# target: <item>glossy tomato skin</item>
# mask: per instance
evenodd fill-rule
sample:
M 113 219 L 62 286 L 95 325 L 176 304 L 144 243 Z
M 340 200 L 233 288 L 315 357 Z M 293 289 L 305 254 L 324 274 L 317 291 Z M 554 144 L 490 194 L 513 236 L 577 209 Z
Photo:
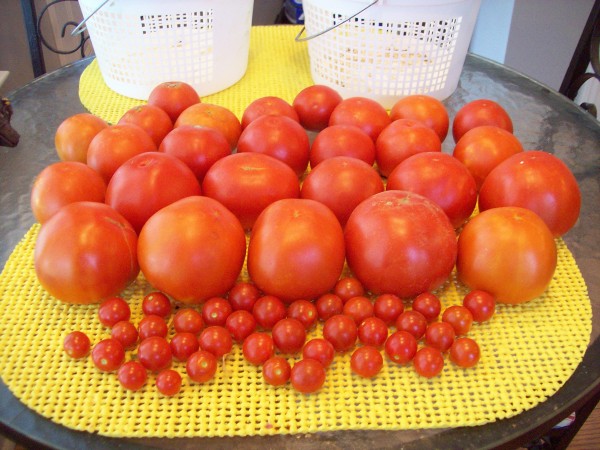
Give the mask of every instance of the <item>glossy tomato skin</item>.
M 281 98 L 276 96 L 266 96 L 264 97 L 260 97 L 251 102 L 244 110 L 241 121 L 242 129 L 246 128 L 248 124 L 259 117 L 267 115 L 283 115 L 288 117 L 295 121 L 300 122 L 299 116 L 294 108 L 288 102 Z
M 149 95 L 148 104 L 159 107 L 167 113 L 174 123 L 180 114 L 189 107 L 201 101 L 200 97 L 194 88 L 190 84 L 179 81 L 167 81 L 159 84 L 153 88 Z
M 482 125 L 491 125 L 500 127 L 512 133 L 513 131 L 513 126 L 511 118 L 505 109 L 498 103 L 489 99 L 476 99 L 462 106 L 455 115 L 452 125 L 452 133 L 455 142 L 458 142 L 463 135 L 468 131 Z
M 155 212 L 172 203 L 186 197 L 201 195 L 201 187 L 193 172 L 182 161 L 175 157 L 167 154 L 156 152 L 147 152 L 133 157 L 127 161 L 115 171 L 108 185 L 105 202 L 124 216 L 138 233 L 146 222 Z
M 367 133 L 356 126 L 350 125 L 331 125 L 317 134 L 312 143 L 310 153 L 310 164 L 313 169 L 320 163 L 329 158 L 337 156 L 343 156 L 356 158 L 363 161 L 369 165 L 373 165 L 375 161 L 375 143 Z
M 432 200 L 442 208 L 450 220 L 455 229 L 463 225 L 473 212 L 477 202 L 477 186 L 471 174 L 463 164 L 451 155 L 439 152 L 426 152 L 414 155 L 401 162 L 391 173 L 388 178 L 387 189 L 392 190 L 396 189 L 413 192 L 424 196 Z
M 341 102 L 343 98 L 337 91 L 330 87 L 323 85 L 312 85 L 305 88 L 298 93 L 294 99 L 292 105 L 298 115 L 300 122 L 304 128 L 313 131 L 320 131 L 328 126 L 330 116 L 335 107 Z
M 295 390 L 302 393 L 312 393 L 318 391 L 324 384 L 326 376 L 326 371 L 322 364 L 318 361 L 313 359 L 307 358 L 308 359 L 303 359 L 295 363 L 291 370 L 290 377 L 291 383 Z
M 371 99 L 363 97 L 351 97 L 342 100 L 331 113 L 329 125 L 351 125 L 356 126 L 361 129 L 370 136 L 375 142 L 379 135 L 382 131 L 391 121 L 388 113 L 382 105 Z
M 527 151 L 515 155 L 508 158 L 491 171 L 482 186 L 479 199 L 479 207 L 481 211 L 501 206 L 516 206 L 529 209 L 538 214 L 544 221 L 555 237 L 560 237 L 571 229 L 575 224 L 579 216 L 581 205 L 581 194 L 576 179 L 568 167 L 557 157 L 549 153 L 541 151 Z
M 41 285 L 52 295 L 63 301 L 70 303 L 96 303 L 107 297 L 116 295 L 136 279 L 139 269 L 136 251 L 137 247 L 137 236 L 130 224 L 117 212 L 106 204 L 91 202 L 76 202 L 64 207 L 45 223 L 38 235 L 34 254 L 35 270 Z
M 367 290 L 377 295 L 385 293 L 394 294 L 402 298 L 413 297 L 423 292 L 434 290 L 446 281 L 454 266 L 457 252 L 457 247 L 455 231 L 446 215 L 440 207 L 430 200 L 420 195 L 403 191 L 387 191 L 375 195 L 362 202 L 351 215 L 344 230 L 348 265 L 354 274 L 363 284 Z
M 55 147 L 60 160 L 65 161 L 74 161 L 83 163 L 87 163 L 87 154 L 89 145 L 93 138 L 102 130 L 109 127 L 108 123 L 99 117 L 89 113 L 80 113 L 67 117 L 58 127 L 55 134 Z
M 141 268 L 148 282 L 155 288 L 185 304 L 197 304 L 211 297 L 224 295 L 234 284 L 243 266 L 246 248 L 245 233 L 238 219 L 222 205 L 215 200 L 206 197 L 194 196 L 177 201 L 155 213 L 145 224 L 139 235 L 138 255 Z
M 410 119 L 420 121 L 432 129 L 438 134 L 440 141 L 444 141 L 447 135 L 449 127 L 449 116 L 445 106 L 441 101 L 431 96 L 414 94 L 406 96 L 398 100 L 392 107 L 390 111 L 390 117 L 392 121 L 400 119 Z
M 118 122 L 120 124 L 127 123 L 131 123 L 141 127 L 148 133 L 155 143 L 158 148 L 164 138 L 173 128 L 173 122 L 169 116 L 164 110 L 157 106 L 146 104 L 136 106 L 125 112 Z
M 289 303 L 294 300 L 315 298 L 331 290 L 341 275 L 344 264 L 344 238 L 342 228 L 334 214 L 324 205 L 313 200 L 303 199 L 284 199 L 275 202 L 266 208 L 258 218 L 253 228 L 249 241 L 247 266 L 249 275 L 259 289 L 266 293 L 276 296 Z
M 237 216 L 245 230 L 251 229 L 260 213 L 269 205 L 277 200 L 285 198 L 298 198 L 300 194 L 300 186 L 298 178 L 293 169 L 280 160 L 265 154 L 248 152 L 232 154 L 215 163 L 206 174 L 202 186 L 205 195 L 219 201 Z
M 202 126 L 217 130 L 223 134 L 229 143 L 231 149 L 235 149 L 242 130 L 240 121 L 234 113 L 228 109 L 220 105 L 205 103 L 196 103 L 181 112 L 174 125 L 175 128 L 186 125 L 195 125 Z
M 458 240 L 457 274 L 460 281 L 472 289 L 484 290 L 495 296 L 497 302 L 514 304 L 527 302 L 541 295 L 550 283 L 557 264 L 557 250 L 553 235 L 540 217 L 528 209 L 517 207 L 499 207 L 482 212 L 469 221 L 462 230 Z

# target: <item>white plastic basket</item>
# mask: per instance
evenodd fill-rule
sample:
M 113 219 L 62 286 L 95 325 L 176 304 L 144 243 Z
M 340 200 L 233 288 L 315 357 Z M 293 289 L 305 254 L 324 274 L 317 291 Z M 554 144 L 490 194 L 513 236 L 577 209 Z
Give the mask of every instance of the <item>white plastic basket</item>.
M 103 0 L 79 0 L 84 18 L 92 15 L 86 23 L 102 75 L 107 85 L 116 92 L 129 97 L 145 100 L 156 85 L 166 81 L 183 81 L 192 85 L 201 96 L 212 94 L 233 85 L 245 74 L 247 67 L 253 7 L 253 0 L 111 0 L 96 11 Z
M 451 95 L 456 89 L 472 35 L 481 0 L 381 0 L 370 6 L 371 0 L 304 0 L 303 5 L 312 78 L 315 83 L 327 85 L 337 90 L 343 97 L 362 96 L 374 99 L 389 109 L 401 97 L 414 94 L 426 94 L 442 100 Z

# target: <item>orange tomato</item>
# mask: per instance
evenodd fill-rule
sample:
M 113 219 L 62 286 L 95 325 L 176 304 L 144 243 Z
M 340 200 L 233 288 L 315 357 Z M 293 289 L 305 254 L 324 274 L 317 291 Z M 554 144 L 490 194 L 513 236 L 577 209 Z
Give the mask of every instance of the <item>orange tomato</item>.
M 173 122 L 167 113 L 162 109 L 156 106 L 145 104 L 133 108 L 125 112 L 118 122 L 118 124 L 129 123 L 140 126 L 148 133 L 158 147 L 161 143 L 163 139 L 173 128 Z
M 433 97 L 426 95 L 410 95 L 400 99 L 395 103 L 390 111 L 390 117 L 392 121 L 400 119 L 410 119 L 420 121 L 432 129 L 438 134 L 440 141 L 444 141 L 447 135 L 449 127 L 449 116 L 445 106 L 441 101 Z
M 228 109 L 219 105 L 203 103 L 197 103 L 184 110 L 179 116 L 175 123 L 175 127 L 186 125 L 199 125 L 219 130 L 227 139 L 232 149 L 236 147 L 239 138 L 242 130 L 241 123 L 234 113 Z
M 100 118 L 89 113 L 80 113 L 69 117 L 62 122 L 57 129 L 55 135 L 55 147 L 59 158 L 63 161 L 74 161 L 86 163 L 89 144 L 98 133 L 110 125 Z

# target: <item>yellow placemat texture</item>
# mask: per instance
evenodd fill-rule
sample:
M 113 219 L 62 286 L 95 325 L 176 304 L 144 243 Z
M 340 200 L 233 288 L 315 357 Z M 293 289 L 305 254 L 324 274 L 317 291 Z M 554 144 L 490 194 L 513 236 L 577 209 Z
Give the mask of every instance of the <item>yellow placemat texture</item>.
M 73 306 L 62 303 L 47 294 L 37 281 L 33 264 L 34 246 L 39 227 L 36 223 L 13 251 L 0 277 L 0 300 L 2 307 L 0 318 L 0 374 L 11 391 L 25 404 L 42 415 L 70 428 L 120 437 L 173 437 L 262 435 L 352 429 L 394 430 L 478 425 L 515 415 L 542 402 L 562 386 L 579 364 L 587 347 L 591 331 L 591 306 L 585 283 L 571 254 L 562 240 L 558 240 L 558 268 L 546 294 L 521 306 L 499 305 L 492 321 L 475 325 L 469 335 L 479 342 L 482 354 L 480 364 L 464 371 L 447 361 L 441 374 L 431 380 L 418 376 L 411 366 L 399 366 L 386 360 L 382 372 L 373 379 L 366 380 L 350 373 L 350 354 L 337 355 L 321 390 L 311 395 L 298 394 L 290 385 L 274 388 L 263 382 L 261 370 L 245 362 L 238 344 L 217 372 L 215 379 L 205 384 L 195 384 L 186 377 L 184 363 L 173 363 L 184 379 L 180 395 L 170 398 L 161 396 L 154 386 L 154 375 L 150 375 L 147 385 L 139 392 L 130 392 L 121 388 L 115 375 L 97 371 L 90 359 L 72 360 L 62 350 L 62 340 L 69 331 L 82 330 L 96 343 L 110 334 L 97 321 L 97 306 Z M 141 300 L 151 289 L 142 276 L 122 294 L 130 302 L 134 324 L 141 320 Z M 452 279 L 438 291 L 444 307 L 461 302 L 466 290 Z M 321 335 L 320 325 L 310 336 Z
M 202 98 L 202 102 L 226 107 L 235 113 L 240 120 L 244 110 L 253 100 L 266 96 L 277 96 L 291 103 L 301 89 L 313 84 L 310 74 L 308 51 L 306 42 L 296 42 L 295 38 L 301 27 L 291 26 L 261 26 L 251 28 L 251 41 L 247 71 L 241 80 L 231 87 L 219 92 Z M 84 71 L 80 79 L 79 94 L 82 104 L 92 113 L 111 123 L 116 123 L 125 111 L 133 107 L 145 103 L 145 101 L 133 99 L 116 93 L 105 84 L 97 61 L 95 58 Z

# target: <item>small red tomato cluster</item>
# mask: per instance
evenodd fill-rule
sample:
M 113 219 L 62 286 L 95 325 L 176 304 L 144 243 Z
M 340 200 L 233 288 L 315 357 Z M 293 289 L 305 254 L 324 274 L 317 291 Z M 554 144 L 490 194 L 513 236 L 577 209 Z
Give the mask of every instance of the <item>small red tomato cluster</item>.
M 110 336 L 92 345 L 88 336 L 80 331 L 72 331 L 64 338 L 64 350 L 71 358 L 85 358 L 91 352 L 91 359 L 96 368 L 103 372 L 115 372 L 122 387 L 136 392 L 146 385 L 149 373 L 155 373 L 155 386 L 165 396 L 176 395 L 181 389 L 182 375 L 172 367 L 173 360 L 185 363 L 185 372 L 192 382 L 205 383 L 214 378 L 219 364 L 232 351 L 234 343 L 241 345 L 243 356 L 250 364 L 261 367 L 265 382 L 273 386 L 290 384 L 298 392 L 311 393 L 319 390 L 325 382 L 327 369 L 338 353 L 351 352 L 350 370 L 360 377 L 372 378 L 380 372 L 384 363 L 383 351 L 389 360 L 397 364 L 412 363 L 419 376 L 432 377 L 440 373 L 444 364 L 444 352 L 459 367 L 472 367 L 479 361 L 480 351 L 476 341 L 464 336 L 470 331 L 473 322 L 489 321 L 495 311 L 495 298 L 485 291 L 472 291 L 464 297 L 463 305 L 450 306 L 442 312 L 440 299 L 432 293 L 423 293 L 412 300 L 412 309 L 406 309 L 403 300 L 393 294 L 383 294 L 371 299 L 356 278 L 350 276 L 339 279 L 331 293 L 320 296 L 316 301 L 296 300 L 287 304 L 276 296 L 263 294 L 250 282 L 237 282 L 226 297 L 215 297 L 206 301 L 200 309 L 185 305 L 174 308 L 170 298 L 158 291 L 147 294 L 142 301 L 143 318 L 136 325 L 132 323 L 130 305 L 121 297 L 109 297 L 98 306 L 98 318 L 101 324 L 110 329 Z M 319 321 L 323 322 L 322 337 L 306 338 Z M 423 341 L 423 346 L 418 350 L 418 341 Z

